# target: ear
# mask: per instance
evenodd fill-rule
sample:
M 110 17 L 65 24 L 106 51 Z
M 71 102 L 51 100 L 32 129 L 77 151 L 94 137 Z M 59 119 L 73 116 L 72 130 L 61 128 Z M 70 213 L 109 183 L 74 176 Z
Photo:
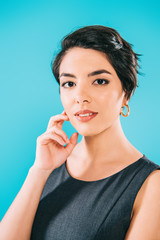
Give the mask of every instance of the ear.
M 127 99 L 127 93 L 124 92 L 124 98 L 123 96 L 122 106 L 127 105 L 130 99 Z

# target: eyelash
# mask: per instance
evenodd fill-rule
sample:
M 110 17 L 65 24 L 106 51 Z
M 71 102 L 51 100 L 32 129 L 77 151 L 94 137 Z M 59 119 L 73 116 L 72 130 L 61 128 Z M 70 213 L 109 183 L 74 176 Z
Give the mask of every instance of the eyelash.
M 109 81 L 105 79 L 96 79 L 94 82 L 98 80 L 102 80 L 105 81 L 105 84 L 95 84 L 98 85 L 105 85 L 109 83 Z M 74 83 L 71 81 L 66 81 L 68 82 L 64 82 L 61 86 L 62 87 L 64 87 L 65 84 L 70 82 Z M 72 87 L 68 87 L 66 88 L 70 88 Z

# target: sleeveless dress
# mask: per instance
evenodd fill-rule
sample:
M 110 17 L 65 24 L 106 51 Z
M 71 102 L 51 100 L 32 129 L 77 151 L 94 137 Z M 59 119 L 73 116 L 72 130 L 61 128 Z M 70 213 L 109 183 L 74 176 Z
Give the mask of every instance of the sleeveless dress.
M 94 181 L 84 181 L 73 178 L 69 173 L 66 167 L 66 162 L 52 172 L 47 181 L 43 190 L 32 227 L 31 240 L 124 240 L 126 234 L 130 224 L 132 209 L 136 196 L 142 185 L 151 172 L 157 169 L 160 169 L 160 166 L 150 160 L 143 154 L 143 157 L 116 173 L 106 178 Z

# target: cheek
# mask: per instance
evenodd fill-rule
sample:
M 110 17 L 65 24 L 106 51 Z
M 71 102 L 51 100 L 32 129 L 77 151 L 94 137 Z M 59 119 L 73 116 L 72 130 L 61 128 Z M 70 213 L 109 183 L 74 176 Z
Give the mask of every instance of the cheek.
M 63 107 L 65 105 L 68 100 L 65 95 L 61 93 L 60 97 Z
M 120 101 L 121 103 L 122 97 L 123 99 L 122 93 L 119 89 L 119 91 L 115 90 L 113 90 L 110 95 L 111 96 L 109 96 L 112 101 L 116 104 L 117 103 L 118 105 Z
M 69 110 L 71 106 L 71 99 L 68 95 L 66 96 L 65 94 L 61 94 L 61 96 L 60 96 L 63 107 L 67 112 L 68 108 Z
M 103 94 L 99 95 L 98 101 L 102 103 L 103 104 L 104 104 L 109 107 L 114 107 L 114 105 L 118 102 L 119 98 L 119 93 L 118 95 L 117 91 L 109 91 Z
M 102 106 L 101 109 L 103 113 L 107 116 L 108 121 L 112 120 L 112 119 L 117 117 L 118 116 L 119 116 L 120 111 L 122 103 L 123 98 L 121 94 L 119 94 L 121 93 L 115 90 L 111 91 L 109 91 L 103 95 L 99 96 L 99 107 L 100 105 Z

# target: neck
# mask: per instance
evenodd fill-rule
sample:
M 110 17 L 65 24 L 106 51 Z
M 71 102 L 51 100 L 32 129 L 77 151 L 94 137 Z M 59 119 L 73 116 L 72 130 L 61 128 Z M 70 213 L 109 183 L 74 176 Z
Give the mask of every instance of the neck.
M 125 136 L 122 129 L 119 117 L 112 126 L 106 129 L 102 132 L 96 135 L 92 136 L 83 136 L 82 140 L 81 141 L 78 145 L 78 152 L 79 152 L 83 153 L 82 158 L 83 159 L 88 162 L 93 163 L 100 162 L 102 163 L 108 161 L 106 160 L 111 161 L 114 159 L 118 159 L 119 156 L 124 156 L 130 153 L 135 149 L 129 142 Z

